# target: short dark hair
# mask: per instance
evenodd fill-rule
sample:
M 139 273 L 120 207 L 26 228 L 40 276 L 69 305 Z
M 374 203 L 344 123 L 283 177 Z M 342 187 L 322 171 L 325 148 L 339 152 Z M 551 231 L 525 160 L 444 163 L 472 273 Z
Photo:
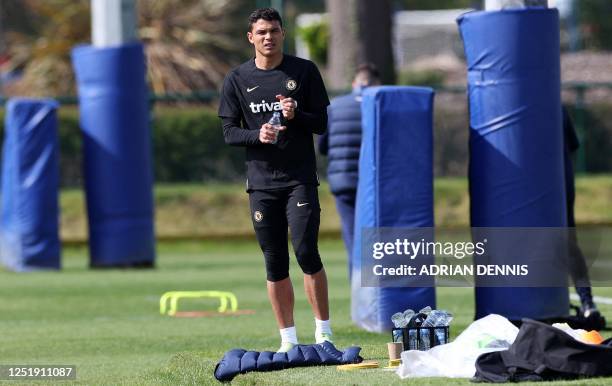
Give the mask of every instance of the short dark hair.
M 268 21 L 278 21 L 282 29 L 283 24 L 281 17 L 279 13 L 276 9 L 272 8 L 259 8 L 252 12 L 248 18 L 249 24 L 249 31 L 253 30 L 252 29 L 252 25 L 261 19 Z
M 355 72 L 356 76 L 362 75 L 365 78 L 367 85 L 371 85 L 380 83 L 380 74 L 376 66 L 372 63 L 363 63 L 359 64 Z

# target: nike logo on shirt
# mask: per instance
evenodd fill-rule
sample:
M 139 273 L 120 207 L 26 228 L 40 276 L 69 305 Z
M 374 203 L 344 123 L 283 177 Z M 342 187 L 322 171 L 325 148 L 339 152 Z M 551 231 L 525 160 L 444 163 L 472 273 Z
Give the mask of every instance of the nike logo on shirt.
M 302 203 L 298 202 L 297 205 L 298 207 L 302 207 L 303 206 L 308 205 L 308 203 Z
M 249 93 L 258 88 L 260 86 L 254 86 L 256 87 L 248 88 L 245 90 Z

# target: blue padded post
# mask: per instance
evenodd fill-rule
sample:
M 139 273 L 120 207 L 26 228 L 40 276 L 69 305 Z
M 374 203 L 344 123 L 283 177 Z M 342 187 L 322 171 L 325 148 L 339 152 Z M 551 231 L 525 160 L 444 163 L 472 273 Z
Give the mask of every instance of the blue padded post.
M 471 206 L 471 226 L 477 227 L 566 227 L 560 85 L 559 23 L 557 9 L 531 8 L 488 12 L 467 13 L 458 19 L 468 64 L 468 88 L 470 112 L 470 162 L 469 171 Z M 513 320 L 519 320 L 524 317 L 542 319 L 566 315 L 569 307 L 568 288 L 480 288 L 476 287 L 476 319 L 495 312 Z
M 59 178 L 57 120 L 57 102 L 49 99 L 19 99 L 10 99 L 6 106 L 5 129 L 5 139 L 3 147 L 2 186 L 2 206 L 0 248 L 1 261 L 8 268 L 17 271 L 24 271 L 40 269 L 60 269 L 59 219 L 58 196 Z
M 364 90 L 362 104 L 362 120 L 363 134 L 359 165 L 359 180 L 357 192 L 352 282 L 352 321 L 368 331 L 389 331 L 393 326 L 390 318 L 392 314 L 411 308 L 416 311 L 428 305 L 435 308 L 435 287 L 432 279 L 429 287 L 361 287 L 361 250 L 362 232 L 363 228 L 386 227 L 415 228 L 434 226 L 433 206 L 433 90 L 429 88 L 411 87 L 381 86 Z
M 80 120 L 84 141 L 84 173 L 90 237 L 89 241 L 91 265 L 95 267 L 134 266 L 152 266 L 155 258 L 153 194 L 152 190 L 151 137 L 149 122 L 148 90 L 145 81 L 146 72 L 143 47 L 139 42 L 120 46 L 101 48 L 90 46 L 79 46 L 72 51 L 72 58 L 78 83 L 79 95 Z

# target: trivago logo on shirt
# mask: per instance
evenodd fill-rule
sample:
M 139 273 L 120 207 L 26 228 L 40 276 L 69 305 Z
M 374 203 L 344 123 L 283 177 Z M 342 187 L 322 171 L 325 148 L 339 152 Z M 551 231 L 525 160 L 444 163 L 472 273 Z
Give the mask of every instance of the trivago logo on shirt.
M 281 111 L 282 109 L 280 102 L 274 102 L 268 103 L 264 100 L 263 100 L 259 103 L 252 102 L 249 104 L 250 110 L 251 108 L 252 113 L 259 113 L 277 111 Z

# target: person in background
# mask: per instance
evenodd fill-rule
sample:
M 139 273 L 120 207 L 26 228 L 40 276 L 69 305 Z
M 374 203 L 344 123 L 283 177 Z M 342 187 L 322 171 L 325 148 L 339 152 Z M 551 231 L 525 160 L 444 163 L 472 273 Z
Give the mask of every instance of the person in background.
M 335 97 L 328 108 L 328 131 L 319 138 L 319 153 L 328 156 L 328 164 L 327 173 L 330 189 L 335 198 L 336 205 L 341 221 L 342 235 L 348 254 L 349 278 L 352 270 L 352 259 L 355 207 L 358 176 L 358 168 L 362 134 L 361 119 L 361 94 L 363 89 L 370 86 L 380 84 L 380 74 L 373 64 L 366 63 L 358 66 L 352 85 L 352 93 Z
M 573 155 L 580 145 L 573 123 L 567 109 L 563 106 L 562 111 L 564 147 L 564 165 L 567 215 L 567 225 L 569 229 L 568 240 L 569 244 L 568 251 L 569 266 L 572 279 L 574 281 L 575 289 L 580 299 L 580 315 L 587 319 L 598 320 L 603 320 L 603 319 L 595 304 L 593 299 L 591 285 L 585 258 L 578 244 L 574 212 L 575 196 L 575 178 L 573 166 Z

